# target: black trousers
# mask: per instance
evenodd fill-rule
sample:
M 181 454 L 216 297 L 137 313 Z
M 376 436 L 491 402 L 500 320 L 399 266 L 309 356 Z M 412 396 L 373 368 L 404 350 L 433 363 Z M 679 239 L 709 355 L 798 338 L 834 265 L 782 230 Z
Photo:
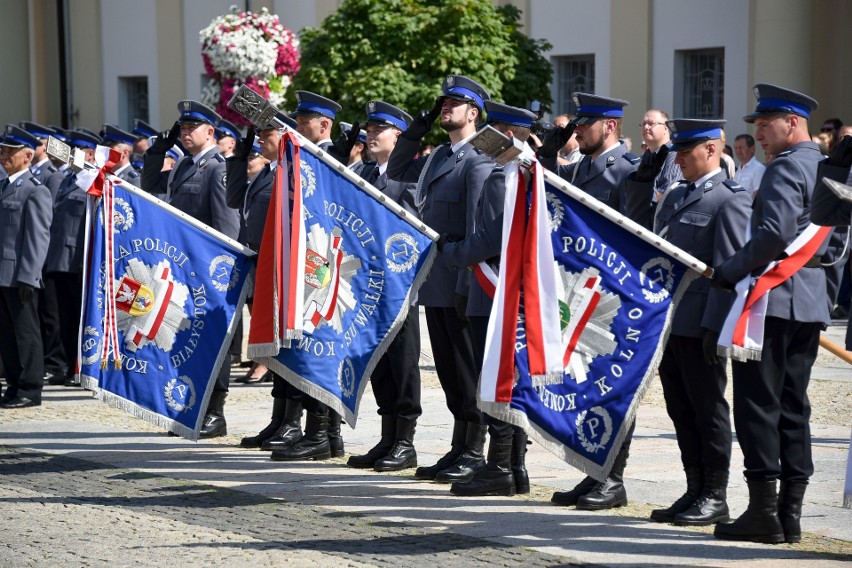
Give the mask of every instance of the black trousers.
M 38 313 L 38 295 L 34 294 L 32 299 L 25 304 L 20 301 L 18 287 L 0 287 L 0 356 L 3 360 L 8 388 L 6 394 L 12 397 L 18 396 L 40 401 L 44 378 L 44 360 Z
M 76 371 L 78 344 L 78 337 L 81 314 L 82 292 L 82 273 L 52 272 L 47 274 L 46 281 L 51 283 L 55 291 L 58 309 L 60 337 L 67 375 L 73 375 Z
M 483 424 L 483 416 L 476 403 L 476 396 L 478 376 L 475 360 L 471 327 L 468 321 L 459 319 L 453 307 L 426 307 L 425 312 L 432 350 L 439 381 L 445 394 L 447 406 L 455 419 Z
M 273 385 L 271 394 L 273 398 L 289 399 L 290 400 L 302 401 L 305 395 L 301 391 L 277 374 L 273 373 Z
M 668 340 L 659 369 L 667 411 L 674 425 L 684 467 L 697 467 L 716 471 L 729 469 L 732 441 L 729 407 L 724 395 L 727 378 L 724 364 L 708 365 L 704 360 L 701 338 L 672 335 Z
M 738 439 L 744 455 L 745 477 L 749 480 L 761 481 L 778 479 L 795 482 L 806 482 L 813 473 L 809 420 L 811 412 L 807 392 L 812 367 L 817 355 L 821 324 L 799 322 L 770 317 L 766 317 L 764 339 L 761 361 L 733 362 L 734 419 Z
M 38 314 L 39 318 L 44 360 L 43 365 L 45 371 L 60 374 L 66 374 L 75 370 L 68 369 L 66 362 L 68 358 L 64 352 L 61 331 L 60 309 L 55 282 L 46 276 L 42 279 L 45 287 L 39 290 Z
M 473 342 L 476 367 L 476 375 L 478 379 L 482 371 L 484 359 L 488 320 L 489 318 L 485 316 L 469 316 Z M 524 430 L 487 414 L 484 414 L 485 422 L 488 426 L 489 435 L 493 438 L 507 438 L 512 437 L 515 431 L 522 431 Z
M 417 307 L 411 307 L 403 325 L 372 373 L 370 379 L 372 389 L 378 405 L 378 414 L 406 420 L 415 420 L 422 414 L 421 401 L 421 386 L 419 365 L 420 347 L 419 313 Z

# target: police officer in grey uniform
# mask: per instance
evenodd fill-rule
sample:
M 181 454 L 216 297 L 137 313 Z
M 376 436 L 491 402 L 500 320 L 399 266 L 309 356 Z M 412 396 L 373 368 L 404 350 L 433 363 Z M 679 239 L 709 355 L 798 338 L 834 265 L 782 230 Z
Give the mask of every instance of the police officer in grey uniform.
M 686 493 L 669 507 L 652 511 L 651 520 L 686 525 L 708 525 L 729 520 L 726 496 L 732 443 L 728 404 L 724 396 L 727 379 L 724 359 L 717 356 L 718 337 L 733 299 L 732 295 L 710 285 L 710 280 L 701 278 L 693 281 L 677 306 L 659 370 L 668 413 L 674 425 L 687 482 Z M 672 134 L 672 150 L 685 179 L 666 193 L 655 219 L 653 231 L 708 265 L 719 264 L 744 245 L 752 203 L 750 194 L 735 181 L 728 179 L 721 166 L 723 120 L 674 119 L 666 122 Z M 628 200 L 642 200 L 647 207 L 654 208 L 652 184 L 636 182 L 629 178 L 627 185 Z
M 121 159 L 113 169 L 114 175 L 134 186 L 139 187 L 141 180 L 141 175 L 132 165 L 130 160 L 133 145 L 137 138 L 135 135 L 110 124 L 104 124 L 100 134 L 104 144 L 105 145 L 117 151 L 121 154 Z
M 155 194 L 163 193 L 171 205 L 230 237 L 236 239 L 239 231 L 239 219 L 237 211 L 228 207 L 226 201 L 226 161 L 217 151 L 214 129 L 220 118 L 213 110 L 196 101 L 184 100 L 178 104 L 179 117 L 170 131 L 161 133 L 145 154 L 142 178 L 142 189 Z M 227 352 L 222 363 L 199 436 L 204 439 L 227 434 L 224 406 L 228 391 L 231 356 Z M 161 172 L 166 152 L 174 146 L 178 139 L 189 154 L 176 164 L 173 170 Z
M 733 524 L 716 524 L 715 535 L 722 539 L 764 542 L 798 542 L 801 538 L 800 518 L 803 496 L 813 469 L 809 423 L 810 409 L 807 392 L 811 369 L 817 354 L 820 331 L 829 323 L 826 274 L 820 263 L 828 245 L 823 242 L 816 254 L 801 268 L 770 291 L 766 307 L 762 359 L 733 363 L 734 418 L 738 439 L 744 455 L 745 475 L 749 491 L 749 507 Z M 808 131 L 808 117 L 819 104 L 809 96 L 775 85 L 759 84 L 755 86 L 756 111 L 743 119 L 756 127 L 755 137 L 765 151 L 776 156 L 766 169 L 755 198 L 751 224 L 751 237 L 742 248 L 715 268 L 718 285 L 731 289 L 744 277 L 760 274 L 770 262 L 783 259 L 785 248 L 811 224 L 810 208 L 818 167 L 823 158 Z M 775 492 L 780 478 L 780 493 Z
M 64 384 L 67 371 L 65 362 L 67 358 L 64 352 L 60 329 L 59 306 L 55 284 L 52 280 L 43 276 L 43 287 L 38 290 L 38 310 L 44 357 L 45 378 L 50 385 Z M 65 175 L 57 169 L 46 154 L 46 145 L 48 137 L 57 135 L 53 129 L 33 122 L 25 121 L 18 124 L 21 128 L 38 139 L 39 144 L 36 148 L 30 170 L 35 178 L 50 190 L 52 198 L 56 197 L 57 190 Z
M 38 138 L 41 144 L 36 150 L 30 170 L 42 185 L 46 185 L 51 191 L 55 198 L 55 191 L 63 176 L 59 170 L 51 161 L 46 152 L 46 146 L 48 138 L 57 134 L 52 128 L 44 126 L 34 122 L 24 121 L 18 124 L 24 130 Z M 57 175 L 59 175 L 51 185 L 49 179 Z
M 460 496 L 509 495 L 530 493 L 529 479 L 525 466 L 527 437 L 523 430 L 486 414 L 490 440 L 487 461 L 471 480 L 454 482 L 450 492 Z M 506 184 L 503 166 L 496 165 L 486 180 L 476 209 L 476 228 L 474 234 L 459 242 L 449 242 L 444 238 L 438 241 L 442 254 L 439 261 L 459 270 L 487 261 L 497 272 L 502 242 L 503 210 Z M 488 322 L 492 306 L 492 300 L 481 287 L 476 278 L 471 277 L 466 315 L 470 322 L 475 351 L 476 375 L 481 374 L 485 351 Z M 537 115 L 531 111 L 487 100 L 485 104 L 489 123 L 496 129 L 526 143 Z M 525 152 L 531 157 L 532 149 L 525 144 Z
M 626 146 L 620 142 L 623 123 L 623 108 L 630 103 L 624 100 L 583 93 L 573 93 L 577 114 L 566 127 L 556 127 L 547 133 L 538 154 L 541 164 L 561 177 L 617 211 L 622 211 L 623 183 L 627 175 L 636 170 L 640 160 L 637 156 L 628 152 Z M 557 166 L 556 156 L 562 141 L 567 141 L 575 131 L 580 152 L 584 157 L 574 164 Z
M 76 173 L 63 178 L 55 196 L 53 206 L 53 219 L 50 232 L 50 243 L 44 269 L 47 280 L 53 283 L 57 294 L 61 341 L 65 358 L 65 374 L 63 382 L 66 386 L 79 386 L 76 374 L 77 344 L 81 310 L 84 241 L 87 195 L 87 188 L 78 187 Z M 100 140 L 82 131 L 67 131 L 66 136 L 67 144 L 84 151 L 87 163 L 95 165 L 95 150 Z M 57 381 L 49 381 L 53 384 L 61 384 Z
M 419 314 L 416 306 L 410 306 L 407 318 L 370 377 L 371 386 L 376 399 L 381 420 L 381 437 L 378 443 L 365 454 L 351 456 L 346 465 L 357 468 L 373 468 L 378 471 L 396 471 L 417 466 L 417 455 L 413 443 L 416 422 L 421 414 L 419 357 L 420 353 Z M 389 180 L 387 173 L 387 163 L 400 135 L 411 123 L 412 117 L 400 108 L 383 101 L 369 101 L 366 106 L 366 143 L 375 161 L 364 163 L 360 175 L 415 218 L 418 214 L 415 199 L 416 184 Z
M 546 135 L 538 154 L 542 164 L 587 193 L 619 212 L 625 212 L 625 187 L 627 176 L 637 171 L 641 159 L 627 151 L 625 146 L 619 142 L 623 121 L 623 109 L 628 101 L 583 93 L 574 93 L 574 99 L 577 106 L 577 115 L 566 127 L 553 129 Z M 576 505 L 579 510 L 602 510 L 627 505 L 627 495 L 623 483 L 623 475 L 629 453 L 629 448 L 635 426 L 635 422 L 630 427 L 606 481 L 600 482 L 588 476 L 570 491 L 554 493 L 551 500 L 554 504 L 565 506 Z M 579 162 L 566 166 L 556 166 L 556 153 L 576 130 L 580 151 L 584 156 Z M 661 170 L 666 153 L 662 148 L 655 154 L 650 151 L 646 152 L 647 162 L 642 177 L 643 181 L 652 181 Z
M 43 354 L 37 309 L 38 299 L 37 289 L 42 288 L 42 271 L 47 251 L 52 213 L 50 191 L 34 178 L 29 168 L 36 148 L 40 143 L 38 139 L 15 125 L 8 125 L 0 141 L 0 162 L 9 176 L 0 182 L 0 224 L 3 228 L 2 245 L 3 256 L 0 260 L 0 356 L 4 364 L 7 387 L 0 398 L 0 409 L 14 409 L 40 405 L 44 374 Z
M 337 102 L 312 92 L 306 91 L 296 91 L 297 107 L 290 116 L 297 122 L 296 130 L 329 155 L 344 165 L 348 165 L 352 149 L 359 140 L 361 132 L 360 124 L 356 123 L 346 130 L 342 129 L 337 139 L 333 143 L 331 137 L 332 129 L 335 118 L 341 107 Z
M 442 82 L 442 93 L 432 110 L 417 117 L 400 137 L 389 159 L 387 174 L 390 179 L 408 183 L 417 182 L 417 205 L 422 221 L 438 232 L 458 239 L 474 233 L 476 208 L 485 180 L 492 170 L 493 162 L 465 140 L 481 121 L 485 102 L 490 97 L 483 87 L 468 77 L 453 74 Z M 485 426 L 483 416 L 476 403 L 477 375 L 472 330 L 466 315 L 469 273 L 436 262 L 419 292 L 418 303 L 424 307 L 438 376 L 454 421 L 451 449 L 434 465 L 416 469 L 415 478 L 437 480 L 443 472 L 453 473 L 453 478 L 439 478 L 445 482 L 469 480 L 484 466 Z M 440 126 L 449 134 L 450 141 L 439 146 L 426 157 L 417 157 L 421 141 L 440 114 Z

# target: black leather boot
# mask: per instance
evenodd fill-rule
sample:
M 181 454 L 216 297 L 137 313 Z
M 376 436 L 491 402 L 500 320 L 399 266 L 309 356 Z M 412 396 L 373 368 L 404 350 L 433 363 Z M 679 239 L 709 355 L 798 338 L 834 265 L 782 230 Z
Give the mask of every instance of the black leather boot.
M 517 494 L 511 461 L 513 438 L 494 438 L 490 439 L 487 463 L 469 482 L 457 482 L 452 484 L 451 493 L 458 496 L 511 496 Z
M 342 457 L 345 455 L 344 448 L 344 443 L 341 432 L 341 427 L 342 419 L 341 415 L 330 409 L 328 410 L 329 418 L 328 435 L 331 457 Z
M 530 494 L 530 487 L 528 473 L 525 466 L 525 457 L 527 450 L 528 436 L 521 430 L 516 430 L 513 435 L 512 439 L 511 456 L 511 467 L 515 484 L 515 489 L 517 494 Z
M 650 519 L 655 522 L 666 523 L 670 523 L 674 522 L 675 516 L 687 510 L 698 498 L 701 493 L 703 485 L 703 472 L 701 468 L 696 466 L 685 466 L 684 471 L 686 475 L 687 491 L 670 506 L 664 509 L 656 509 L 651 512 Z
M 388 454 L 379 459 L 375 462 L 374 469 L 381 472 L 390 471 L 398 471 L 409 468 L 416 467 L 417 463 L 417 455 L 413 443 L 413 437 L 415 432 L 416 420 L 397 419 L 395 422 L 395 440 L 393 446 Z
M 260 448 L 262 443 L 273 436 L 280 427 L 284 420 L 286 403 L 286 399 L 280 398 L 274 398 L 271 422 L 256 435 L 242 438 L 240 446 L 246 448 Z
M 418 467 L 415 473 L 415 479 L 422 480 L 434 480 L 438 472 L 452 465 L 461 455 L 464 450 L 467 423 L 461 420 L 455 419 L 450 451 L 443 456 L 433 466 L 424 466 Z
M 597 486 L 598 481 L 591 477 L 587 476 L 573 488 L 566 492 L 556 492 L 552 495 L 551 502 L 557 505 L 564 506 L 575 506 L 580 498 L 593 490 Z
M 599 482 L 592 491 L 578 498 L 576 508 L 580 510 L 604 510 L 624 506 L 628 503 L 626 491 L 623 484 L 623 475 L 629 454 L 629 444 L 624 444 L 617 455 L 610 473 L 603 482 Z
M 224 414 L 224 406 L 227 392 L 223 391 L 213 391 L 210 399 L 205 417 L 199 435 L 199 439 L 208 439 L 227 435 L 227 426 Z
M 300 440 L 303 435 L 301 427 L 302 409 L 301 401 L 286 398 L 285 414 L 282 422 L 274 434 L 270 437 L 262 442 L 261 449 L 267 451 L 281 450 L 294 444 Z
M 803 499 L 806 489 L 808 483 L 798 482 L 790 482 L 781 480 L 780 485 L 780 490 L 778 498 L 778 516 L 783 528 L 785 543 L 797 543 L 801 541 L 801 529 L 800 522 Z
M 396 432 L 396 421 L 393 416 L 387 415 L 381 415 L 381 437 L 378 443 L 365 454 L 351 456 L 347 462 L 347 466 L 355 468 L 373 468 L 375 464 L 376 460 L 385 456 L 393 448 Z
M 465 443 L 465 448 L 463 452 L 455 463 L 437 473 L 435 480 L 440 483 L 469 482 L 477 473 L 485 467 L 484 445 L 488 426 L 477 423 L 467 423 Z
M 705 526 L 722 522 L 728 522 L 730 519 L 728 506 L 726 502 L 726 491 L 728 483 L 729 474 L 728 470 L 705 471 L 703 489 L 698 499 L 685 511 L 675 516 L 674 524 L 681 526 Z
M 747 510 L 731 524 L 720 523 L 715 526 L 714 534 L 717 538 L 725 540 L 747 541 L 771 544 L 784 542 L 785 538 L 784 531 L 778 516 L 777 507 L 776 480 L 762 480 L 760 481 L 747 481 L 749 493 L 749 504 Z
M 290 446 L 282 449 L 273 451 L 271 455 L 271 460 L 280 461 L 324 460 L 331 458 L 328 435 L 329 411 L 325 409 L 320 413 L 308 412 L 306 422 L 305 434 L 301 440 Z

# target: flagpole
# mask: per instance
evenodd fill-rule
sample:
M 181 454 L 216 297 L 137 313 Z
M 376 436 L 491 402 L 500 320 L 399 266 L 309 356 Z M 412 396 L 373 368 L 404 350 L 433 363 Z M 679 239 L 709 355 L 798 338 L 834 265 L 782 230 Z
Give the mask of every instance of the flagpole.
M 257 254 L 257 252 L 193 217 L 174 207 L 168 203 L 157 198 L 145 191 L 113 175 L 107 176 L 116 184 L 136 196 L 155 204 L 159 207 L 180 218 L 196 228 L 201 230 L 220 241 L 238 250 L 246 255 L 252 256 Z
M 286 129 L 295 135 L 301 147 L 307 148 L 314 156 L 320 159 L 385 206 L 402 219 L 427 236 L 433 241 L 438 241 L 439 234 L 372 185 L 296 131 L 276 118 L 278 109 L 267 100 L 245 85 L 241 85 L 232 97 L 227 106 L 259 127 L 265 127 L 272 124 L 279 128 Z
M 574 186 L 554 173 L 545 169 L 545 181 L 596 212 L 669 255 L 677 259 L 686 266 L 708 278 L 712 278 L 713 269 L 701 261 L 630 219 L 622 215 L 610 207 L 578 188 Z

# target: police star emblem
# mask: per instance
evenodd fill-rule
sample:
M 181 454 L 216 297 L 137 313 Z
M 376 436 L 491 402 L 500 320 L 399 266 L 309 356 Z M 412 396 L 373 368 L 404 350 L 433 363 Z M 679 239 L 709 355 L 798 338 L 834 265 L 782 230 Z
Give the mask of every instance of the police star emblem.
M 351 285 L 351 280 L 361 268 L 361 259 L 346 253 L 341 228 L 335 227 L 330 233 L 318 224 L 310 226 L 306 254 L 304 314 L 304 330 L 310 333 L 323 325 L 330 325 L 338 334 L 343 331 L 343 316 L 357 304 Z
M 171 351 L 174 345 L 175 337 L 178 332 L 189 327 L 190 323 L 184 312 L 184 306 L 189 296 L 189 287 L 174 280 L 169 260 L 161 260 L 157 265 L 149 266 L 138 259 L 130 259 L 126 271 L 116 283 L 117 326 L 124 333 L 125 347 L 132 353 L 150 344 L 166 352 Z
M 598 356 L 613 353 L 617 345 L 614 335 L 611 331 L 611 325 L 621 306 L 621 300 L 617 295 L 602 289 L 602 279 L 597 269 L 588 267 L 579 273 L 566 271 L 556 262 L 557 270 L 561 277 L 563 291 L 559 303 L 562 341 L 567 361 L 565 371 L 579 384 L 586 381 L 590 363 Z

